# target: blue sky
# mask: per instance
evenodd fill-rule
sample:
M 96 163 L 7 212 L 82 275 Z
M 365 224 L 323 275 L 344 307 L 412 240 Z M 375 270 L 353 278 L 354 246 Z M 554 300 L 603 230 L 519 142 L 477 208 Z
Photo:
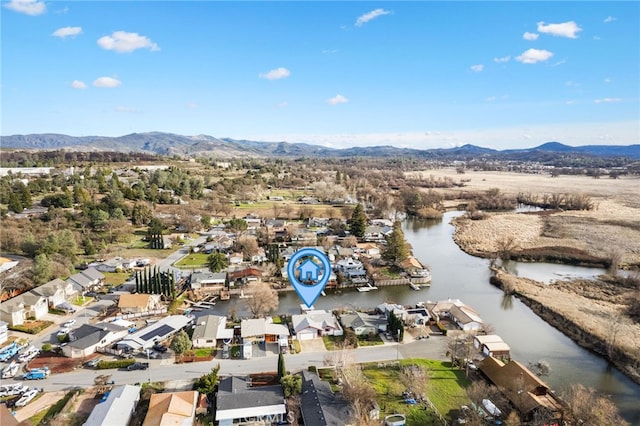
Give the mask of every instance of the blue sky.
M 309 142 L 336 147 L 387 145 L 423 148 L 451 147 L 467 143 L 496 148 L 529 147 L 553 140 L 571 145 L 640 143 L 640 3 L 636 1 L 604 2 L 361 2 L 63 1 L 14 0 L 2 2 L 1 135 L 40 133 L 118 136 L 131 133 L 154 131 L 271 141 Z

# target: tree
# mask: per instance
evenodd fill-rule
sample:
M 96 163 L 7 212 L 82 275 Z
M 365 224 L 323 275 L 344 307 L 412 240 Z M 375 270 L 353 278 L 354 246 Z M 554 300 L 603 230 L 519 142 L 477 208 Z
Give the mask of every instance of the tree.
M 429 381 L 429 373 L 423 367 L 416 365 L 413 365 L 402 368 L 400 375 L 400 380 L 405 386 L 408 391 L 412 392 L 416 395 L 422 396 L 426 391 L 426 387 Z
M 224 269 L 228 266 L 228 261 L 225 254 L 220 252 L 216 252 L 208 256 L 207 263 L 208 267 L 211 272 L 219 272 Z
M 351 234 L 361 239 L 364 236 L 367 224 L 367 219 L 363 208 L 361 204 L 357 204 L 351 216 L 349 223 L 349 229 Z
M 563 393 L 562 398 L 565 402 L 570 416 L 574 421 L 575 424 L 592 425 L 629 425 L 620 415 L 616 406 L 608 397 L 597 394 L 593 388 L 586 387 L 581 384 L 573 384 Z
M 257 255 L 259 248 L 257 240 L 254 236 L 247 235 L 243 235 L 238 238 L 236 244 L 238 251 L 242 252 L 244 260 L 250 260 L 252 256 Z
M 151 211 L 147 204 L 141 203 L 136 203 L 133 207 L 131 213 L 131 220 L 133 225 L 138 226 L 146 224 L 150 224 L 149 223 L 153 216 Z
M 287 399 L 291 396 L 298 395 L 301 393 L 302 383 L 302 376 L 298 374 L 289 374 L 284 376 L 280 378 L 280 382 L 283 387 L 284 394 Z
M 173 338 L 170 346 L 173 351 L 178 355 L 180 355 L 185 352 L 191 349 L 192 343 L 188 335 L 184 330 L 180 330 Z
M 244 232 L 247 228 L 248 226 L 247 222 L 243 219 L 233 218 L 226 224 L 227 227 L 232 233 L 237 234 Z
M 281 380 L 286 374 L 286 370 L 284 356 L 282 353 L 279 353 L 278 360 L 278 371 L 277 369 L 278 379 Z
M 398 343 L 399 342 L 403 341 L 404 330 L 404 326 L 401 318 L 392 313 L 388 318 L 388 329 L 392 336 L 396 339 L 399 335 Z
M 253 290 L 251 290 L 249 298 L 245 299 L 247 307 L 255 318 L 262 317 L 278 308 L 279 304 L 278 293 L 268 285 L 265 283 L 260 284 L 256 284 Z
M 210 397 L 214 394 L 214 392 L 219 380 L 218 374 L 220 369 L 220 364 L 218 364 L 212 368 L 210 373 L 204 375 L 197 379 L 193 386 L 193 390 L 195 390 Z
M 51 275 L 52 269 L 51 261 L 46 254 L 42 253 L 37 255 L 34 260 L 33 275 L 35 284 L 41 284 L 46 283 L 49 279 Z
M 396 265 L 408 258 L 409 254 L 409 246 L 405 239 L 404 234 L 401 228 L 401 222 L 397 220 L 394 224 L 392 233 L 386 237 L 386 245 L 382 254 L 382 258 Z

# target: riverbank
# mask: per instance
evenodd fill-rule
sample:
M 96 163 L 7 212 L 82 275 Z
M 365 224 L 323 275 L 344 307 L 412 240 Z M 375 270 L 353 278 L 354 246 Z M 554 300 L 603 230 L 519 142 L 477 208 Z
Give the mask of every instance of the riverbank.
M 532 309 L 536 314 L 580 345 L 606 358 L 633 381 L 640 384 L 640 348 L 636 337 L 640 335 L 640 324 L 629 319 L 624 312 L 626 306 L 621 301 L 630 290 L 615 285 L 604 277 L 598 280 L 580 280 L 561 282 L 551 285 L 547 285 L 525 278 L 515 276 L 494 268 L 494 275 L 491 280 L 493 284 L 511 293 Z

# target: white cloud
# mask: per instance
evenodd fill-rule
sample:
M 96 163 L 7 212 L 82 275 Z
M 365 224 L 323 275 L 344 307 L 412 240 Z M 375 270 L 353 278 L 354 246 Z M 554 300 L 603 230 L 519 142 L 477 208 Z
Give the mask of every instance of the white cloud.
M 552 52 L 546 50 L 534 49 L 533 48 L 527 50 L 520 55 L 515 58 L 517 60 L 523 63 L 528 64 L 536 64 L 534 63 L 545 61 L 549 59 L 553 56 Z
M 197 103 L 193 102 L 188 102 L 185 106 L 186 108 L 191 109 L 196 109 L 200 106 Z
M 121 53 L 129 53 L 142 48 L 146 48 L 152 51 L 159 51 L 160 49 L 158 45 L 145 36 L 142 36 L 136 33 L 123 31 L 114 31 L 111 36 L 104 36 L 97 40 L 97 44 L 105 50 L 112 50 Z
M 331 105 L 336 105 L 344 103 L 347 103 L 349 100 L 347 98 L 340 94 L 337 94 L 336 96 L 327 100 L 327 103 Z
M 13 11 L 33 16 L 40 15 L 46 12 L 46 7 L 45 3 L 35 0 L 12 0 L 4 4 L 4 7 Z
M 389 11 L 385 10 L 381 8 L 378 8 L 362 15 L 357 18 L 355 25 L 357 26 L 361 26 L 366 23 L 380 16 L 386 15 L 392 13 Z
M 503 57 L 495 57 L 493 60 L 494 62 L 499 63 L 505 63 L 510 61 L 511 57 L 509 56 L 505 56 Z
M 539 38 L 539 34 L 536 33 L 526 32 L 523 35 L 523 39 L 531 41 L 537 40 Z
M 497 97 L 493 96 L 489 96 L 491 97 L 487 97 L 486 100 L 488 102 L 493 102 L 497 100 Z
M 568 100 L 564 103 L 567 105 L 571 105 L 576 103 L 576 101 L 574 100 Z
M 259 76 L 260 78 L 270 80 L 275 80 L 289 77 L 291 73 L 289 70 L 283 67 L 281 67 L 271 70 L 266 73 L 260 73 Z
M 323 49 L 322 52 L 324 54 L 334 54 L 338 52 L 338 49 Z
M 607 77 L 608 78 L 604 78 L 604 82 L 607 83 L 607 84 L 612 82 L 612 79 Z
M 580 85 L 581 84 L 570 80 L 565 82 L 565 86 L 570 87 L 579 87 Z
M 471 70 L 475 72 L 480 72 L 484 70 L 484 65 L 482 64 L 475 64 L 470 67 Z
M 287 101 L 283 101 L 277 104 L 278 109 L 279 108 L 285 108 L 289 106 L 287 105 L 289 105 Z
M 63 38 L 70 37 L 74 37 L 77 35 L 82 33 L 82 28 L 80 27 L 71 27 L 70 26 L 66 27 L 60 28 L 53 32 L 52 36 Z
M 612 16 L 608 16 L 608 17 L 604 19 L 604 23 L 610 23 L 616 20 L 616 18 Z
M 623 100 L 620 98 L 604 98 L 600 99 L 596 99 L 595 98 L 594 103 L 609 103 L 620 102 Z
M 602 40 L 603 39 L 599 36 L 593 36 L 593 40 L 598 41 Z
M 114 88 L 119 86 L 122 84 L 121 81 L 111 77 L 100 77 L 93 81 L 93 86 L 97 87 L 106 88 Z
M 86 83 L 85 83 L 82 81 L 78 80 L 74 80 L 71 84 L 71 87 L 75 89 L 86 89 L 87 87 Z
M 550 34 L 554 36 L 565 37 L 574 39 L 578 37 L 576 34 L 583 30 L 573 21 L 569 21 L 564 23 L 554 24 L 549 24 L 547 25 L 543 22 L 537 22 L 537 28 L 538 32 L 543 33 Z

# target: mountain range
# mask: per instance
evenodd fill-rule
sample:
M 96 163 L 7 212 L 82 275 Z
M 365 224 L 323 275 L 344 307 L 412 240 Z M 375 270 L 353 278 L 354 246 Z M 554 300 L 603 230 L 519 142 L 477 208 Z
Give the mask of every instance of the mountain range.
M 547 155 L 611 157 L 626 157 L 632 159 L 640 159 L 640 144 L 628 145 L 588 145 L 575 147 L 556 142 L 548 142 L 534 148 L 498 150 L 468 144 L 452 148 L 426 149 L 402 148 L 391 146 L 356 147 L 339 149 L 304 143 L 274 142 L 264 142 L 215 137 L 207 135 L 188 136 L 159 132 L 135 133 L 117 137 L 93 136 L 76 137 L 62 134 L 37 134 L 0 136 L 0 147 L 5 149 L 96 151 L 141 152 L 167 156 L 231 158 L 248 157 L 336 157 L 340 158 L 357 157 L 403 157 L 447 159 L 501 158 L 515 160 L 525 160 Z

